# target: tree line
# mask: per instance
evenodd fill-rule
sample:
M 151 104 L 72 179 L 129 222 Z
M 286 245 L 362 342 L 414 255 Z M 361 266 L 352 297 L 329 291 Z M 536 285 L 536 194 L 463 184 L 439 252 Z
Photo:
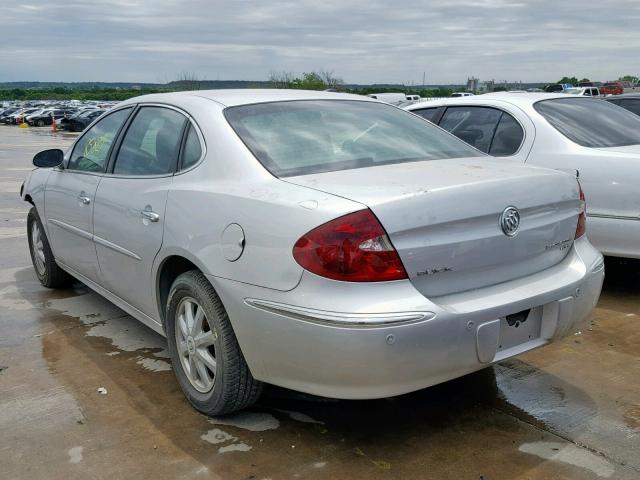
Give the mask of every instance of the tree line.
M 580 80 L 575 76 L 570 77 L 564 76 L 556 83 L 562 84 L 569 83 L 567 84 L 577 85 L 582 82 L 591 82 L 591 80 L 587 78 L 584 78 Z M 640 77 L 633 75 L 625 75 L 618 78 L 619 81 L 627 81 L 635 84 L 640 82 Z

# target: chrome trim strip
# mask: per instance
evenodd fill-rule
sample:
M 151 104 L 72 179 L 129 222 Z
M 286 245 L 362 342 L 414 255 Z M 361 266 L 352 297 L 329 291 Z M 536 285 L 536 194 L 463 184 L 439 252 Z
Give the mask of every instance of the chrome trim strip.
M 48 222 L 61 228 L 77 235 L 88 240 L 92 240 L 94 236 L 90 233 L 78 228 L 55 219 L 48 219 Z
M 608 219 L 625 220 L 631 220 L 640 221 L 640 216 L 635 217 L 627 216 L 612 215 L 593 213 L 587 213 L 587 218 L 591 217 L 594 218 L 604 218 Z
M 281 315 L 308 322 L 327 326 L 342 327 L 376 328 L 409 324 L 432 319 L 436 316 L 434 312 L 401 312 L 379 313 L 349 313 L 325 311 L 264 300 L 249 298 L 245 298 L 245 304 L 267 312 Z
M 77 235 L 81 237 L 94 242 L 105 247 L 130 257 L 141 262 L 141 257 L 134 253 L 118 245 L 101 238 L 83 230 L 55 219 L 48 219 L 48 222 Z
M 130 257 L 136 260 L 141 261 L 141 257 L 134 253 L 120 246 L 95 235 L 94 234 L 93 239 L 95 243 Z

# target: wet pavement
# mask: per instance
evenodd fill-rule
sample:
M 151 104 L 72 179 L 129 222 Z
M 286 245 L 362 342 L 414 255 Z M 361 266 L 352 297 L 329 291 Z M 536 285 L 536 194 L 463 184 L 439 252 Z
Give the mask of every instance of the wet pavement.
M 372 401 L 337 401 L 314 398 L 271 387 L 258 404 L 247 412 L 220 418 L 207 418 L 189 407 L 174 379 L 163 339 L 79 283 L 73 289 L 54 291 L 41 287 L 33 272 L 27 248 L 26 225 L 27 205 L 16 196 L 34 153 L 45 148 L 66 148 L 75 136 L 51 133 L 48 129 L 0 127 L 0 479 L 127 479 L 131 478 L 310 479 L 639 479 L 640 471 L 640 265 L 608 261 L 604 290 L 590 328 L 565 340 L 460 379 L 402 397 Z

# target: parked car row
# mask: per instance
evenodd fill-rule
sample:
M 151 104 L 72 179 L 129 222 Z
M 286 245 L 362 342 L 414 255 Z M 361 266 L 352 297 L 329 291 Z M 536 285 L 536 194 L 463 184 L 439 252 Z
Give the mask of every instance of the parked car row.
M 601 82 L 579 82 L 577 87 L 569 83 L 552 84 L 545 86 L 543 90 L 548 93 L 576 93 L 575 88 L 588 87 L 596 87 L 598 90 L 598 95 L 606 96 L 611 95 L 619 95 L 627 93 L 640 93 L 640 84 L 634 84 L 628 81 L 622 81 Z M 585 95 L 596 96 L 592 93 L 590 94 L 583 94 Z
M 113 104 L 99 104 L 95 103 L 77 104 L 59 104 L 47 102 L 39 105 L 27 104 L 14 104 L 0 109 L 0 123 L 11 125 L 16 125 L 25 123 L 31 126 L 40 127 L 51 126 L 55 120 L 57 128 L 71 131 L 80 132 L 96 118 L 106 111 Z
M 28 240 L 35 273 L 45 287 L 63 287 L 77 278 L 167 338 L 174 373 L 186 397 L 196 409 L 213 416 L 245 408 L 257 400 L 265 383 L 327 397 L 351 399 L 379 398 L 407 393 L 458 377 L 557 340 L 583 328 L 599 297 L 604 275 L 604 259 L 587 238 L 587 229 L 612 252 L 636 253 L 636 227 L 599 235 L 594 214 L 587 225 L 584 195 L 573 169 L 580 168 L 590 210 L 611 222 L 637 207 L 639 180 L 626 165 L 632 154 L 620 146 L 636 139 L 638 117 L 607 102 L 564 95 L 507 94 L 457 98 L 407 106 L 435 122 L 365 96 L 294 90 L 223 90 L 150 95 L 129 99 L 104 114 L 65 152 L 49 149 L 34 156 L 35 167 L 21 189 L 21 198 L 32 205 L 27 220 Z M 597 118 L 611 111 L 626 126 L 615 131 Z M 590 128 L 574 123 L 575 116 L 595 117 Z M 607 190 L 606 170 L 622 191 Z M 610 163 L 597 172 L 603 149 Z

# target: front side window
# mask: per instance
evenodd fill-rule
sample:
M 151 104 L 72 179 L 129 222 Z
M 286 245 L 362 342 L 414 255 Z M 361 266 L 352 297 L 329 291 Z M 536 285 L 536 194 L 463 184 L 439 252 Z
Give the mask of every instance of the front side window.
M 103 172 L 108 155 L 114 140 L 121 127 L 131 112 L 131 108 L 124 108 L 109 115 L 97 123 L 79 139 L 74 148 L 67 167 L 68 169 L 89 172 Z
M 186 118 L 176 110 L 160 107 L 142 107 L 138 112 L 127 130 L 116 158 L 113 173 L 120 175 L 161 175 L 173 172 L 176 166 L 183 129 Z
M 407 162 L 464 157 L 474 157 L 483 155 L 447 133 L 407 112 L 385 104 L 375 102 L 340 100 L 302 100 L 245 105 L 227 108 L 224 113 L 231 126 L 265 168 L 277 177 L 283 177 Z
M 539 113 L 558 131 L 574 142 L 584 147 L 597 148 L 617 147 L 640 144 L 640 117 L 630 112 L 610 104 L 609 102 L 595 99 L 561 99 L 542 100 L 534 104 L 535 110 Z
M 440 122 L 440 127 L 452 133 L 465 142 L 486 153 L 489 151 L 494 133 L 501 116 L 501 111 L 493 108 L 483 107 L 448 107 Z

